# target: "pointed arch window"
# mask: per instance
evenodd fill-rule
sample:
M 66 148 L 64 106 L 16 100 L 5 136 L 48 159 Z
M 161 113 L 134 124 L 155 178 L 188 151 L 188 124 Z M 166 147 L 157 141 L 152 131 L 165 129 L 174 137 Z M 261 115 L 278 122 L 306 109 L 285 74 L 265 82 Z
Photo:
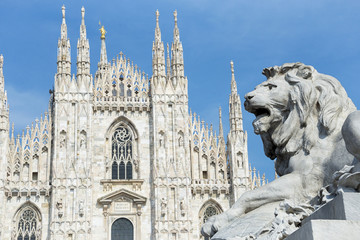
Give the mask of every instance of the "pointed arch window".
M 213 206 L 211 205 L 207 207 L 204 213 L 203 219 L 203 223 L 204 223 L 211 217 L 218 214 L 218 212 L 216 208 Z
M 121 125 L 116 128 L 112 137 L 112 179 L 133 179 L 133 149 L 134 145 L 133 141 L 134 137 L 131 130 L 125 125 Z
M 15 230 L 15 239 L 18 240 L 40 240 L 41 238 L 41 220 L 36 210 L 35 210 L 30 206 L 26 206 L 21 210 L 19 215 L 18 216 L 17 225 L 16 223 Z
M 211 217 L 215 215 L 219 214 L 217 210 L 214 206 L 210 206 L 208 207 L 207 207 L 204 213 L 203 219 L 203 223 L 204 223 Z M 210 240 L 210 238 L 209 237 L 205 237 L 204 240 Z
M 202 226 L 211 216 L 217 215 L 223 212 L 221 207 L 218 203 L 213 200 L 209 200 L 202 206 L 199 212 L 200 225 L 199 228 L 200 230 Z M 204 240 L 210 240 L 210 238 L 201 236 L 201 239 Z

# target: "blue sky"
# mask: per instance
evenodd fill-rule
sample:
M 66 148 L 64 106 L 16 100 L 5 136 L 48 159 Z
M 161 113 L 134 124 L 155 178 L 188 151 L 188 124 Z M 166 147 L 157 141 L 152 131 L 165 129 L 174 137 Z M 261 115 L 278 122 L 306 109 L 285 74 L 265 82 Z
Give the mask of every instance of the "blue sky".
M 68 29 L 72 50 L 72 70 L 75 74 L 76 49 L 81 17 L 81 5 L 86 9 L 85 19 L 91 51 L 91 73 L 95 73 L 100 50 L 99 20 L 107 31 L 107 48 L 108 58 L 112 59 L 121 51 L 151 76 L 151 51 L 154 34 L 156 9 L 160 10 L 160 26 L 164 43 L 171 42 L 173 32 L 173 11 L 177 9 L 180 34 L 184 49 L 185 73 L 189 81 L 189 104 L 192 110 L 196 112 L 208 123 L 218 126 L 218 107 L 222 106 L 225 131 L 228 132 L 228 99 L 230 91 L 230 60 L 234 61 L 236 79 L 241 98 L 266 78 L 260 74 L 264 67 L 299 61 L 314 66 L 319 72 L 328 74 L 338 78 L 356 105 L 360 105 L 360 86 L 358 74 L 360 67 L 360 1 L 320 0 L 315 1 L 305 0 L 230 0 L 224 1 L 202 0 L 192 0 L 162 1 L 158 0 L 86 1 L 64 1 L 34 0 L 30 1 L 0 0 L 0 54 L 4 55 L 4 72 L 10 107 L 10 117 L 18 134 L 47 109 L 49 97 L 48 91 L 53 85 L 56 68 L 57 41 L 60 35 L 61 7 L 65 3 Z M 260 137 L 254 134 L 251 123 L 255 117 L 243 110 L 244 128 L 248 131 L 250 163 L 266 174 L 269 179 L 273 179 L 273 162 L 264 156 Z

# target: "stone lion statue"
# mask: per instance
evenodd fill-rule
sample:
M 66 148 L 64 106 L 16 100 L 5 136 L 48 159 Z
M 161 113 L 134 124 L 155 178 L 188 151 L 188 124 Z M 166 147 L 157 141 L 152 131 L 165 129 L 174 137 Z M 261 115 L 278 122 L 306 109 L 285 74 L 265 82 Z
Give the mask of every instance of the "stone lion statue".
M 328 75 L 318 73 L 312 66 L 308 66 L 301 63 L 288 63 L 281 66 L 270 67 L 262 71 L 268 79 L 256 87 L 254 91 L 245 94 L 245 109 L 256 116 L 253 122 L 254 132 L 261 136 L 266 156 L 275 161 L 275 168 L 279 178 L 264 186 L 244 193 L 228 211 L 210 218 L 203 226 L 201 231 L 204 236 L 215 236 L 211 239 L 241 239 L 245 237 L 259 235 L 274 217 L 274 209 L 285 200 L 300 204 L 314 199 L 320 189 L 331 182 L 333 173 L 339 170 L 345 165 L 354 164 L 354 156 L 347 151 L 341 132 L 342 127 L 347 116 L 356 110 L 354 105 L 337 79 Z

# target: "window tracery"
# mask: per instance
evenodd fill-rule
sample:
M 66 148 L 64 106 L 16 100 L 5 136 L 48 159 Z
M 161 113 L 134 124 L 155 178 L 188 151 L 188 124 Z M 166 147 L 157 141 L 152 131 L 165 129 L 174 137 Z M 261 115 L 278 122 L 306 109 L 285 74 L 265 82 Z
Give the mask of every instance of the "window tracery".
M 112 179 L 132 179 L 133 177 L 133 147 L 134 147 L 133 140 L 133 135 L 131 131 L 128 127 L 124 125 L 120 125 L 115 131 L 112 137 L 112 153 L 111 151 L 112 159 Z
M 200 226 L 199 227 L 201 230 L 201 226 L 212 216 L 220 214 L 222 211 L 222 209 L 220 205 L 215 201 L 211 199 L 205 203 L 204 204 L 200 210 L 199 213 Z M 201 239 L 206 240 L 210 240 L 210 238 L 206 237 L 201 237 Z
M 212 206 L 207 207 L 204 213 L 203 222 L 204 223 L 212 216 L 216 215 L 218 214 L 217 210 L 214 206 L 210 205 Z
M 41 220 L 38 215 L 36 211 L 31 207 L 27 205 L 20 213 L 17 222 L 15 226 L 15 239 L 18 240 L 40 240 L 41 233 L 40 228 L 41 230 Z

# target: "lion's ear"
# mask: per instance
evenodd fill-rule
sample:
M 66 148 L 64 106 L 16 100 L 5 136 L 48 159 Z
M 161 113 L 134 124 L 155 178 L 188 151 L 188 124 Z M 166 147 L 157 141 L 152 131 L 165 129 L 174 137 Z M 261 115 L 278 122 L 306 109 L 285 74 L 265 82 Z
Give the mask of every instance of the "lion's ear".
M 297 73 L 295 74 L 299 77 L 306 79 L 311 79 L 312 77 L 313 69 L 309 66 L 303 66 L 299 68 Z
M 264 68 L 262 72 L 263 75 L 266 76 L 267 80 L 270 76 L 270 72 L 269 68 Z

